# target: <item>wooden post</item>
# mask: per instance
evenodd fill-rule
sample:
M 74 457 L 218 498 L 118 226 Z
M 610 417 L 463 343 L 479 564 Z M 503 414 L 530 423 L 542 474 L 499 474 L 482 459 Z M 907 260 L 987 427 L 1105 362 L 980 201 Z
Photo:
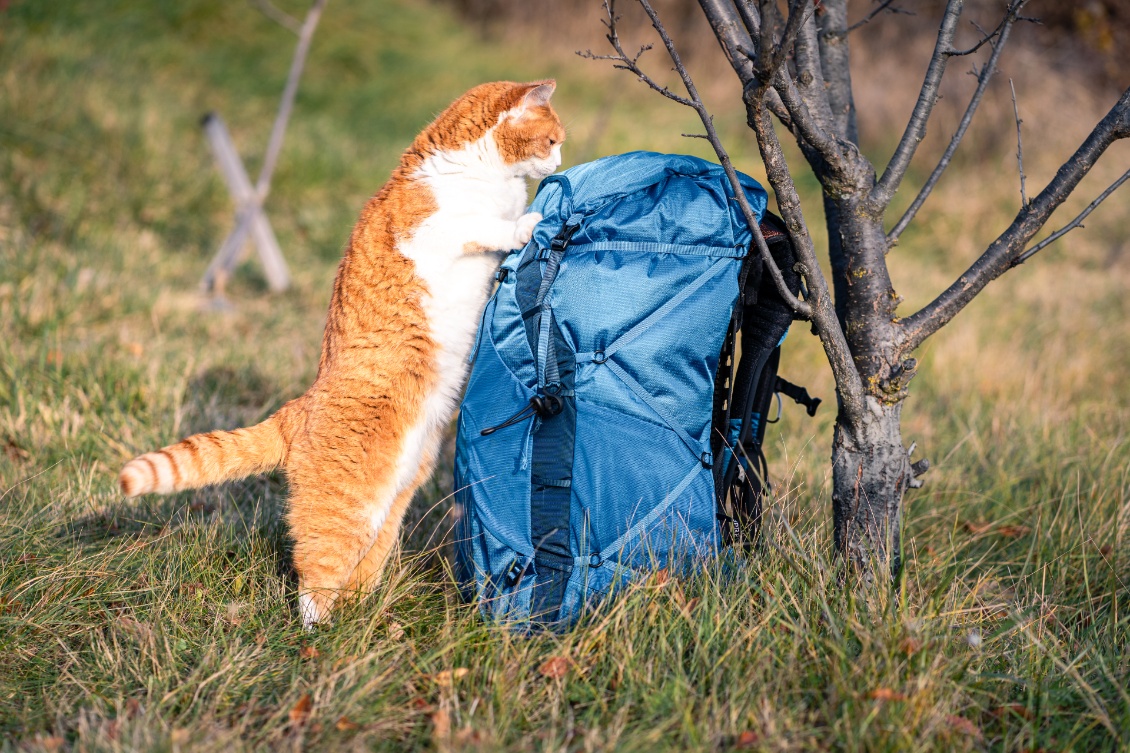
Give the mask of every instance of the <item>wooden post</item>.
M 270 288 L 273 292 L 285 290 L 289 285 L 288 269 L 275 235 L 222 119 L 212 112 L 203 120 L 203 128 L 211 146 L 217 163 L 236 206 L 236 228 L 227 238 L 210 264 L 204 276 L 203 285 L 206 290 L 221 292 L 227 277 L 236 266 L 249 228 Z
M 289 287 L 289 272 L 276 238 L 263 210 L 263 204 L 269 192 L 270 185 L 296 95 L 298 83 L 314 33 L 326 0 L 315 0 L 299 32 L 299 39 L 278 112 L 273 126 L 263 164 L 254 188 L 223 122 L 215 113 L 205 116 L 202 125 L 213 151 L 218 166 L 226 181 L 237 210 L 235 225 L 206 271 L 202 283 L 204 291 L 222 291 L 223 285 L 238 262 L 240 253 L 250 233 L 253 239 L 272 291 L 282 291 Z

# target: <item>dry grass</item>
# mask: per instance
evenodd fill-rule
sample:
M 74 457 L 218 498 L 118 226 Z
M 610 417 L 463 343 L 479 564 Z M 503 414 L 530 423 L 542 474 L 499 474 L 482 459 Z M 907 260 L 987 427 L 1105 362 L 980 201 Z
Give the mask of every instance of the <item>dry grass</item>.
M 0 456 L 0 729 L 2 750 L 426 749 L 447 750 L 1127 750 L 1130 746 L 1130 402 L 1125 198 L 1116 196 L 1077 234 L 998 282 L 926 347 L 904 416 L 906 432 L 936 463 L 925 488 L 907 498 L 907 576 L 893 592 L 841 588 L 829 556 L 829 410 L 811 421 L 790 407 L 771 438 L 770 463 L 778 479 L 763 554 L 747 562 L 721 562 L 693 578 L 655 578 L 565 636 L 520 637 L 484 623 L 458 600 L 437 537 L 445 531 L 450 476 L 442 473 L 419 503 L 404 555 L 379 593 L 311 636 L 298 629 L 277 476 L 127 504 L 114 489 L 114 471 L 130 455 L 199 429 L 246 425 L 302 390 L 312 376 L 334 264 L 354 214 L 422 122 L 457 92 L 480 80 L 558 75 L 574 160 L 631 148 L 701 149 L 676 136 L 694 121 L 626 80 L 564 55 L 536 56 L 515 40 L 488 50 L 441 8 L 389 1 L 370 8 L 329 4 L 268 208 L 294 271 L 295 290 L 270 298 L 253 264 L 242 267 L 230 291 L 239 306 L 229 314 L 201 313 L 194 286 L 231 217 L 194 121 L 208 107 L 222 111 L 246 155 L 261 150 L 293 40 L 245 5 L 201 1 L 137 10 L 17 4 L 0 16 Z M 1002 227 L 1018 202 L 1009 139 L 997 145 L 989 132 L 1009 112 L 987 109 L 984 128 L 890 260 L 908 310 L 948 283 Z M 1032 184 L 1046 178 L 1093 121 L 1101 97 L 1040 71 L 1036 60 L 1010 62 L 1022 97 Z M 784 374 L 829 399 L 832 385 L 816 342 L 799 326 L 790 336 Z M 718 119 L 744 167 L 756 164 L 739 115 L 722 106 Z M 1123 148 L 1090 181 L 1091 192 L 1127 159 Z M 890 130 L 871 124 L 877 154 Z M 812 182 L 797 172 L 817 217 Z

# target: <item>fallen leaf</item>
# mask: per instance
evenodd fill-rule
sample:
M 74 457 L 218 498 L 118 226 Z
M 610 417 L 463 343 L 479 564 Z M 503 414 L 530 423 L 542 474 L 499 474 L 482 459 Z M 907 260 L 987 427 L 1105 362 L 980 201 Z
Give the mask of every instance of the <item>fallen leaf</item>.
M 181 585 L 181 590 L 192 596 L 203 594 L 208 592 L 208 588 L 204 586 L 200 581 Z
M 903 693 L 887 688 L 875 688 L 867 696 L 872 699 L 885 702 L 890 701 L 899 701 L 906 700 L 907 696 Z
M 655 572 L 653 579 L 656 586 L 664 586 L 669 581 L 670 577 L 667 569 L 663 568 Z
M 446 743 L 451 734 L 451 725 L 450 716 L 446 709 L 441 707 L 434 712 L 431 716 L 431 720 L 433 724 L 433 739 Z
M 148 639 L 152 637 L 152 630 L 148 625 L 126 615 L 118 617 L 118 623 L 124 631 L 138 639 Z
M 1031 532 L 1031 528 L 1024 525 L 1006 525 L 999 527 L 996 531 L 996 533 L 1007 538 L 1018 538 L 1026 535 Z
M 49 736 L 37 735 L 34 741 L 45 751 L 54 752 L 62 749 L 64 745 L 65 741 L 63 737 L 53 735 Z
M 947 725 L 954 731 L 977 739 L 981 739 L 983 735 L 979 727 L 969 720 L 963 717 L 955 715 L 948 715 L 945 719 Z
M 740 749 L 745 748 L 752 748 L 759 744 L 761 737 L 758 733 L 751 730 L 745 730 L 737 738 L 734 746 Z
M 484 740 L 484 736 L 483 732 L 468 725 L 459 730 L 455 735 L 453 741 L 456 743 L 457 749 L 462 749 L 469 745 L 480 745 Z
M 8 439 L 5 443 L 4 448 L 4 452 L 8 459 L 14 463 L 21 463 L 27 461 L 30 457 L 30 453 L 18 445 L 14 440 Z
M 916 638 L 908 636 L 902 639 L 899 646 L 900 651 L 908 656 L 911 656 L 917 653 L 922 649 L 923 645 L 922 641 Z
M 288 714 L 291 725 L 299 726 L 305 724 L 310 714 L 312 706 L 311 695 L 308 693 L 302 696 L 294 705 L 290 710 Z
M 435 709 L 428 701 L 421 697 L 415 697 L 410 703 L 414 710 L 423 713 L 431 713 Z
M 405 636 L 405 630 L 398 622 L 391 622 L 388 626 L 388 635 L 391 640 L 396 641 L 402 640 Z
M 1018 716 L 1026 720 L 1033 719 L 1033 714 L 1024 704 L 1016 703 L 1011 703 L 999 706 L 991 711 L 992 715 L 1001 719 L 1005 718 L 1010 714 Z
M 343 732 L 358 730 L 362 726 L 354 722 L 344 715 L 339 717 L 335 724 L 336 729 Z
M 466 675 L 469 671 L 467 668 L 461 667 L 448 670 L 444 670 L 434 675 L 432 679 L 437 685 L 448 688 L 453 687 L 454 682 Z
M 1109 558 L 1113 551 L 1112 546 L 1108 544 L 1100 547 L 1099 551 L 1100 555 L 1105 558 Z
M 967 521 L 962 525 L 967 531 L 976 535 L 982 534 L 990 530 L 992 527 L 992 523 L 976 523 Z
M 542 676 L 550 678 L 560 678 L 568 674 L 570 667 L 570 663 L 569 659 L 563 656 L 556 656 L 547 660 L 539 666 L 538 671 Z
M 299 654 L 302 659 L 314 659 L 320 656 L 320 653 L 317 648 L 311 645 L 301 647 Z

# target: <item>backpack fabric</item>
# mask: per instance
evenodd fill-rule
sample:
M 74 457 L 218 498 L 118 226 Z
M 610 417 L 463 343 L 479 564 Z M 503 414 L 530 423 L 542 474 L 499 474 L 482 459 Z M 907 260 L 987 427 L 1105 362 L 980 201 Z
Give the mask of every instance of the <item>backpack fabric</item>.
M 721 167 L 694 157 L 635 152 L 580 165 L 542 181 L 531 209 L 544 215 L 527 247 L 509 254 L 498 272 L 498 287 L 486 305 L 473 354 L 474 361 L 458 421 L 456 461 L 456 574 L 466 597 L 478 599 L 483 615 L 518 626 L 568 626 L 590 605 L 642 573 L 659 568 L 679 568 L 717 554 L 723 536 L 716 488 L 733 462 L 714 463 L 726 435 L 740 441 L 740 425 L 713 432 L 716 385 L 724 342 L 731 342 L 752 237 Z M 766 192 L 752 177 L 739 175 L 748 201 L 759 216 L 766 210 Z

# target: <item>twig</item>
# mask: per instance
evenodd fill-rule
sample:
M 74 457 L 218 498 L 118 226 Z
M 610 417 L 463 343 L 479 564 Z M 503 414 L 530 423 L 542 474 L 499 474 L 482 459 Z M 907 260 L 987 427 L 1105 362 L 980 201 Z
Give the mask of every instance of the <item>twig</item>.
M 1072 221 L 1017 257 L 1010 263 L 1010 267 L 1014 267 L 1023 263 L 1047 246 L 1077 227 L 1083 227 L 1082 222 L 1093 210 L 1130 178 L 1130 170 L 1128 170 L 1106 189 L 1079 214 Z
M 1127 89 L 1108 113 L 1095 127 L 1074 154 L 1060 167 L 1055 176 L 1033 200 L 1022 207 L 1010 225 L 958 279 L 926 306 L 900 323 L 899 349 L 904 353 L 912 351 L 955 316 L 993 280 L 1014 266 L 1013 261 L 1027 253 L 1021 250 L 1077 186 L 1109 146 L 1116 140 L 1130 136 L 1130 89 Z
M 289 14 L 280 9 L 268 0 L 249 0 L 252 5 L 263 14 L 296 34 L 300 36 L 302 28 L 302 23 Z
M 940 26 L 936 43 L 914 110 L 892 158 L 871 193 L 871 201 L 879 211 L 885 209 L 889 204 L 908 168 L 912 158 L 925 133 L 928 120 L 938 97 L 939 87 L 952 47 L 952 42 L 963 6 L 963 0 L 948 0 L 944 16 Z
M 1011 6 L 1005 17 L 992 32 L 986 32 L 975 20 L 969 22 L 981 33 L 982 37 L 978 42 L 971 47 L 964 50 L 951 49 L 947 55 L 954 57 L 966 56 L 974 53 L 987 43 L 989 43 L 1001 33 L 1006 22 L 1011 16 Z M 1021 1 L 1020 5 L 1025 4 Z
M 1026 179 L 1023 164 L 1021 129 L 1022 121 L 1019 115 L 1015 89 L 1011 77 L 1009 81 L 1016 125 L 1018 147 L 1017 152 L 1018 167 L 1020 184 L 1020 191 L 1022 202 L 1022 208 L 1027 207 L 1029 203 L 1026 194 Z
M 898 7 L 891 7 L 896 0 L 884 0 L 881 4 L 870 12 L 862 19 L 851 25 L 847 28 L 845 33 L 849 33 L 867 24 L 877 16 L 886 10 L 894 14 L 916 15 L 915 12 L 906 10 Z
M 958 126 L 939 162 L 920 191 L 906 211 L 887 235 L 888 249 L 896 244 L 899 237 L 916 215 L 949 165 L 975 115 L 989 82 L 996 71 L 999 59 L 1003 51 L 1013 25 L 1018 18 L 1017 14 L 1027 0 L 1011 3 L 1007 16 L 1000 27 L 999 38 L 989 59 L 982 68 L 978 76 L 977 86 Z

